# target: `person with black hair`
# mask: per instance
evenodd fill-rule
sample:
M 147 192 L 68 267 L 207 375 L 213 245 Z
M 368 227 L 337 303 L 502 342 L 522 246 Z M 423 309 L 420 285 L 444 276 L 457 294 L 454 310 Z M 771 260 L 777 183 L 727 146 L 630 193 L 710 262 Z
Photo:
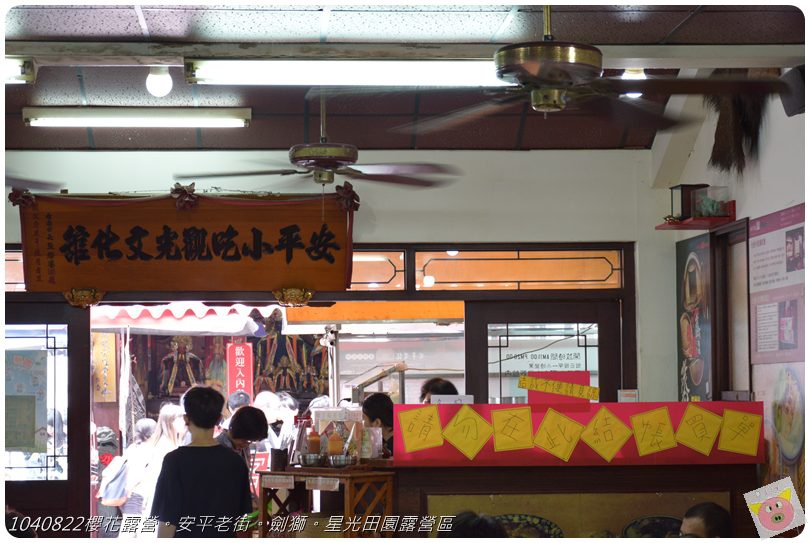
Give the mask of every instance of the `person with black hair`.
M 420 403 L 429 404 L 432 395 L 458 395 L 458 391 L 453 383 L 445 379 L 439 377 L 435 377 L 427 380 L 422 384 L 420 394 Z
M 689 508 L 684 515 L 681 526 L 679 535 L 682 537 L 732 537 L 732 527 L 730 514 L 725 508 L 713 502 L 704 502 L 695 505 Z
M 393 455 L 393 403 L 389 395 L 382 393 L 374 393 L 365 398 L 362 404 L 362 410 L 365 428 L 380 427 L 382 430 L 383 442 L 385 447 L 388 451 L 389 455 Z
M 215 426 L 220 421 L 224 400 L 223 396 L 212 387 L 196 386 L 189 389 L 182 397 L 182 405 L 185 411 L 184 419 L 192 436 L 192 442 L 187 446 L 182 446 L 165 456 L 155 492 L 151 514 L 159 520 L 157 537 L 234 537 L 238 521 L 244 516 L 252 512 L 249 471 L 241 457 L 233 451 L 223 446 L 213 436 Z
M 228 429 L 219 434 L 215 439 L 224 446 L 238 452 L 245 462 L 248 468 L 252 467 L 250 448 L 251 443 L 265 439 L 268 435 L 268 425 L 266 417 L 262 410 L 251 406 L 243 406 L 237 410 L 231 419 Z
M 251 405 L 251 398 L 249 394 L 242 390 L 237 390 L 228 396 L 227 403 L 229 414 L 228 418 L 223 421 L 220 425 L 221 430 L 224 431 L 228 429 L 230 422 L 236 411 L 242 407 Z
M 452 528 L 448 531 L 442 531 L 438 532 L 438 537 L 481 538 L 506 538 L 508 535 L 504 527 L 497 519 L 485 514 L 477 514 L 471 511 L 464 511 L 454 516 L 452 523 Z

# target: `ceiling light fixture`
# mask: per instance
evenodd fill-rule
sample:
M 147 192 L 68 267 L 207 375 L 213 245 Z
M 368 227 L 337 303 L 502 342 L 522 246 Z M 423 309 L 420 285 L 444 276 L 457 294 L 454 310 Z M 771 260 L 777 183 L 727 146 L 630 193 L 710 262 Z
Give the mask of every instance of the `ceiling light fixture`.
M 499 87 L 511 84 L 497 77 L 491 60 L 437 60 L 186 60 L 185 65 L 186 78 L 189 83 L 231 85 L 376 86 L 404 86 Z
M 447 250 L 446 253 L 449 256 L 457 256 L 459 253 L 459 251 L 457 250 Z
M 630 80 L 646 80 L 647 78 L 646 74 L 643 68 L 628 68 L 624 70 L 621 76 L 621 79 Z M 630 98 L 638 98 L 642 96 L 642 93 L 626 93 L 622 95 Z
M 4 62 L 4 78 L 6 84 L 18 84 L 33 83 L 35 78 L 35 73 L 31 59 L 19 57 L 5 57 Z
M 163 97 L 169 94 L 172 89 L 173 81 L 168 66 L 154 66 L 149 68 L 149 73 L 146 79 L 145 85 L 149 93 L 156 97 Z
M 179 108 L 105 107 L 23 107 L 22 115 L 26 126 L 45 127 L 120 127 L 193 128 L 202 127 L 207 128 L 248 127 L 251 119 L 251 108 Z
M 435 284 L 435 277 L 430 275 L 425 275 L 423 279 L 423 285 L 428 288 L 433 287 Z

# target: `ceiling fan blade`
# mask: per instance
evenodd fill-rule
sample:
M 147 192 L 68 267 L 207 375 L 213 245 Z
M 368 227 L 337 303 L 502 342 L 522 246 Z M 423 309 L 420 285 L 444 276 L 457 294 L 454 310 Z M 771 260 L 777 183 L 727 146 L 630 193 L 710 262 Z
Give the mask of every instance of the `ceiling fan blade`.
M 443 181 L 432 179 L 424 179 L 409 177 L 401 175 L 371 174 L 365 174 L 353 168 L 345 167 L 335 170 L 337 174 L 343 175 L 354 179 L 380 182 L 403 185 L 423 187 L 435 187 L 443 184 Z
M 781 80 L 774 78 L 762 78 L 756 79 L 715 77 L 717 78 L 669 78 L 636 80 L 612 78 L 605 78 L 594 81 L 589 85 L 594 89 L 606 92 L 613 92 L 621 94 L 634 92 L 648 94 L 702 94 L 706 95 L 723 94 L 759 94 L 782 93 L 788 92 L 788 86 Z
M 447 114 L 424 120 L 408 123 L 391 128 L 389 132 L 423 134 L 446 130 L 462 125 L 511 106 L 518 101 L 525 99 L 525 91 L 502 98 L 498 98 L 453 111 Z
M 681 121 L 668 117 L 659 112 L 656 107 L 647 102 L 629 98 L 618 98 L 610 96 L 598 96 L 575 103 L 578 108 L 596 115 L 611 117 L 617 120 L 623 121 L 630 126 L 634 125 L 657 130 L 664 130 L 679 125 Z
M 5 186 L 20 189 L 43 191 L 57 192 L 66 185 L 63 183 L 17 177 L 16 176 L 6 175 L 6 179 Z
M 234 177 L 245 177 L 256 176 L 279 175 L 306 174 L 310 171 L 300 171 L 293 169 L 281 169 L 277 170 L 264 170 L 244 172 L 228 172 L 201 174 L 189 174 L 175 175 L 172 177 L 176 180 L 191 180 L 215 178 Z
M 364 175 L 389 175 L 412 174 L 439 174 L 458 175 L 460 172 L 458 168 L 450 165 L 431 163 L 394 163 L 392 164 L 356 164 L 352 165 L 352 169 Z

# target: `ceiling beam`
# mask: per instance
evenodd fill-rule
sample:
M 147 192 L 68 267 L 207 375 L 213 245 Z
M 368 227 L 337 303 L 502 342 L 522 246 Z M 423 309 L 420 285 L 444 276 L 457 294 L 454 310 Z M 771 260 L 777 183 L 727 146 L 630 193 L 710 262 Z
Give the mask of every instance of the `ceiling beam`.
M 684 119 L 688 121 L 672 130 L 666 130 L 657 132 L 651 148 L 651 166 L 650 187 L 655 188 L 667 188 L 680 183 L 684 170 L 691 155 L 701 129 L 707 117 L 707 109 L 703 106 L 703 95 L 679 95 L 670 97 L 664 112 L 666 116 L 678 119 Z M 686 69 L 679 72 L 679 77 L 709 77 L 710 70 L 700 70 Z
M 352 44 L 319 43 L 170 43 L 122 42 L 56 42 L 8 41 L 5 45 L 6 56 L 34 57 L 39 65 L 182 65 L 182 59 L 457 59 L 491 59 L 494 52 L 502 44 L 457 44 L 372 43 Z M 804 44 L 799 44 L 778 45 L 610 45 L 598 46 L 603 54 L 603 69 L 621 69 L 631 67 L 663 69 L 688 68 L 733 68 L 792 67 L 804 63 Z

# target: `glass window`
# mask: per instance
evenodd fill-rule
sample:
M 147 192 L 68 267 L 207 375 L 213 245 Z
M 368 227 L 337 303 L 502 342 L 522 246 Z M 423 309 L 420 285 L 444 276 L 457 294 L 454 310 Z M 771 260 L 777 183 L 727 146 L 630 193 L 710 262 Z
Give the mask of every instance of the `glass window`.
M 352 282 L 350 287 L 351 291 L 372 290 L 405 290 L 404 251 L 390 251 L 386 252 L 374 251 L 353 251 L 353 258 Z
M 24 275 L 22 253 L 21 251 L 7 251 L 5 253 L 5 290 L 8 292 L 21 291 L 25 291 Z
M 67 432 L 67 325 L 7 325 L 5 329 L 5 352 L 6 356 L 5 379 L 5 430 L 6 480 L 67 480 L 67 455 L 68 451 Z
M 537 251 L 449 251 L 417 252 L 415 257 L 416 275 L 416 288 L 422 290 L 524 290 L 571 289 L 597 289 L 618 288 L 622 286 L 621 252 L 617 250 Z
M 418 404 L 422 382 L 433 377 L 442 377 L 454 383 L 460 394 L 464 394 L 465 387 L 464 376 L 465 358 L 463 323 L 452 323 L 448 325 L 438 325 L 431 323 L 393 323 L 389 324 L 343 324 L 339 336 L 337 353 L 340 378 L 340 398 L 351 398 L 351 388 L 399 362 L 404 362 L 408 368 L 405 372 L 405 400 L 399 399 L 399 381 L 396 373 L 365 388 L 365 392 L 390 392 L 395 403 Z
M 594 323 L 522 323 L 518 324 L 488 324 L 488 389 L 489 403 L 527 403 L 527 390 L 518 387 L 518 377 L 534 371 L 586 371 L 590 372 L 590 386 L 599 387 L 598 370 L 598 326 Z

